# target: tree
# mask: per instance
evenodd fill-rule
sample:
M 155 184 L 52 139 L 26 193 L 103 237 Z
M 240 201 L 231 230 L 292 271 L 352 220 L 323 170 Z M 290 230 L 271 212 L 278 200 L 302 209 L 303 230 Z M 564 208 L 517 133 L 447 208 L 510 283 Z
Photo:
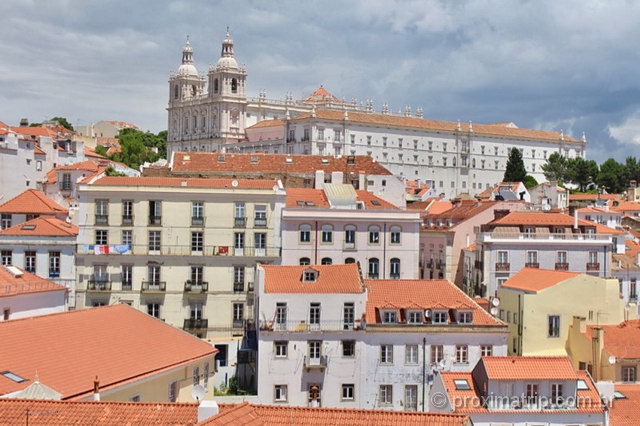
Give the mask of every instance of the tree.
M 121 130 L 118 136 L 121 148 L 121 152 L 116 153 L 109 158 L 113 160 L 121 162 L 132 168 L 137 169 L 145 162 L 152 162 L 156 161 L 160 158 L 159 154 L 154 152 L 151 148 L 161 145 L 162 141 L 158 136 L 150 132 L 143 132 L 139 130 L 131 128 L 126 128 Z
M 123 177 L 121 176 L 126 176 L 126 174 L 117 171 L 111 166 L 110 166 L 106 169 L 105 170 L 105 175 L 108 176 L 118 176 Z
M 108 157 L 107 150 L 103 145 L 97 145 L 95 149 L 95 152 L 100 155 L 107 157 Z
M 54 117 L 50 120 L 53 121 L 55 121 L 59 123 L 60 125 L 69 130 L 73 131 L 74 129 L 71 123 L 68 122 L 66 118 L 62 117 Z
M 548 158 L 546 163 L 542 167 L 543 172 L 545 177 L 548 181 L 555 181 L 561 184 L 568 180 L 567 177 L 568 172 L 567 167 L 567 159 L 559 153 L 553 152 Z
M 523 182 L 526 188 L 529 189 L 530 189 L 538 185 L 538 183 L 536 179 L 532 176 L 531 175 L 527 175 L 524 180 Z
M 503 182 L 524 182 L 527 174 L 522 157 L 522 154 L 519 149 L 513 147 L 510 151 L 505 173 L 503 178 Z
M 593 160 L 586 160 L 580 156 L 566 161 L 567 167 L 567 180 L 572 183 L 578 186 L 579 191 L 583 192 L 587 190 L 588 186 L 595 182 L 598 176 L 599 169 L 597 163 Z
M 608 193 L 621 193 L 626 187 L 625 176 L 627 171 L 625 167 L 613 159 L 611 158 L 602 163 L 596 180 L 598 185 L 602 188 L 606 189 Z
M 640 182 L 640 164 L 636 158 L 630 156 L 626 158 L 624 168 L 625 166 L 625 184 L 634 179 L 636 182 Z

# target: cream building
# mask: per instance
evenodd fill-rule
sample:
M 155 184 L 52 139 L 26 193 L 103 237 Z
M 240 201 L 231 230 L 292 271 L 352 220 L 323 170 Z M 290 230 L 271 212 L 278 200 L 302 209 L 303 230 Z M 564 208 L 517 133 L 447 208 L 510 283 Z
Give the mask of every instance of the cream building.
M 246 320 L 252 318 L 253 288 L 253 272 L 255 264 L 278 262 L 280 257 L 280 219 L 285 193 L 279 181 L 215 179 L 112 177 L 102 177 L 80 186 L 80 226 L 77 261 L 78 282 L 77 307 L 125 303 L 203 338 L 227 339 L 243 335 Z

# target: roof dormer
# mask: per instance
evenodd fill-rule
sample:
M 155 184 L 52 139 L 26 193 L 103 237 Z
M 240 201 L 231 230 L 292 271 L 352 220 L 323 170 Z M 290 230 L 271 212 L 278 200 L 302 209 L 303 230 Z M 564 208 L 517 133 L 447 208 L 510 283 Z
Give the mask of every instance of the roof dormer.
M 302 282 L 314 282 L 318 281 L 319 271 L 313 268 L 305 268 L 303 271 L 302 278 Z

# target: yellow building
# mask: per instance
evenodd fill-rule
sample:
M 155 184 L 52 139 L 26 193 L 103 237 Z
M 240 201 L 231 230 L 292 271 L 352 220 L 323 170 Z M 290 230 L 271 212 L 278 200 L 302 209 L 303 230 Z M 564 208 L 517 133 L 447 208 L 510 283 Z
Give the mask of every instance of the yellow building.
M 524 268 L 506 281 L 498 291 L 499 304 L 498 317 L 509 325 L 509 355 L 524 355 L 565 356 L 570 325 L 574 316 L 585 317 L 588 324 L 616 324 L 626 319 L 636 308 L 630 310 L 626 308 L 624 300 L 620 298 L 618 281 L 614 279 L 604 279 L 586 274 L 531 268 Z

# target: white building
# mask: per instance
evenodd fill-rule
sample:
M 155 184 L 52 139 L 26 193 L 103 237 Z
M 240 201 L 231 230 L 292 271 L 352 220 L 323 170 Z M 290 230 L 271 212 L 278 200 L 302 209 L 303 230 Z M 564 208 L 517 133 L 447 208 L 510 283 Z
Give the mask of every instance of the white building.
M 317 404 L 325 407 L 406 410 L 422 410 L 429 405 L 420 395 L 426 394 L 435 370 L 468 371 L 482 355 L 506 355 L 507 331 L 505 324 L 495 319 L 448 281 L 384 280 L 363 281 L 356 264 L 341 265 L 259 266 L 257 271 L 258 287 L 256 314 L 259 319 L 258 346 L 258 398 L 260 403 L 304 406 Z
M 282 237 L 283 241 L 282 264 L 287 265 L 359 263 L 369 278 L 415 279 L 419 277 L 418 264 L 420 229 L 421 219 L 418 211 L 402 210 L 366 191 L 356 190 L 350 184 L 323 184 L 323 189 L 291 188 L 287 189 L 286 205 L 282 213 Z
M 578 218 L 581 219 L 594 222 L 610 228 L 617 229 L 622 228 L 622 221 L 623 213 L 618 211 L 610 210 L 608 205 L 601 207 L 586 207 L 577 209 Z
M 539 210 L 547 211 L 551 209 L 564 209 L 568 207 L 568 191 L 564 188 L 558 186 L 557 182 L 544 182 L 534 187 L 529 190 L 532 206 L 533 204 L 534 209 Z
M 193 51 L 188 42 L 183 51 L 182 64 L 169 78 L 168 133 L 167 151 L 169 157 L 176 151 L 215 151 L 268 152 L 338 156 L 343 155 L 368 155 L 380 162 L 396 175 L 433 181 L 437 192 L 452 197 L 463 191 L 475 195 L 501 181 L 505 172 L 509 148 L 521 149 L 527 172 L 539 181 L 545 179 L 541 168 L 550 154 L 557 152 L 571 158 L 585 156 L 586 139 L 577 140 L 558 132 L 522 129 L 511 123 L 478 124 L 447 122 L 423 119 L 420 107 L 413 115 L 410 107 L 405 108 L 404 113 L 392 114 L 385 103 L 380 112 L 374 112 L 373 102 L 369 99 L 363 107 L 354 100 L 349 102 L 338 99 L 322 87 L 305 99 L 296 101 L 289 94 L 284 101 L 268 100 L 264 91 L 255 99 L 246 96 L 247 70 L 239 66 L 234 56 L 232 39 L 228 33 L 222 44 L 221 56 L 216 65 L 210 67 L 206 76 L 199 74 L 193 59 Z M 266 120 L 274 122 L 258 124 Z
M 5 321 L 66 311 L 67 288 L 63 286 L 42 278 L 15 266 L 2 265 L 0 269 L 0 309 L 2 313 L 1 321 Z

